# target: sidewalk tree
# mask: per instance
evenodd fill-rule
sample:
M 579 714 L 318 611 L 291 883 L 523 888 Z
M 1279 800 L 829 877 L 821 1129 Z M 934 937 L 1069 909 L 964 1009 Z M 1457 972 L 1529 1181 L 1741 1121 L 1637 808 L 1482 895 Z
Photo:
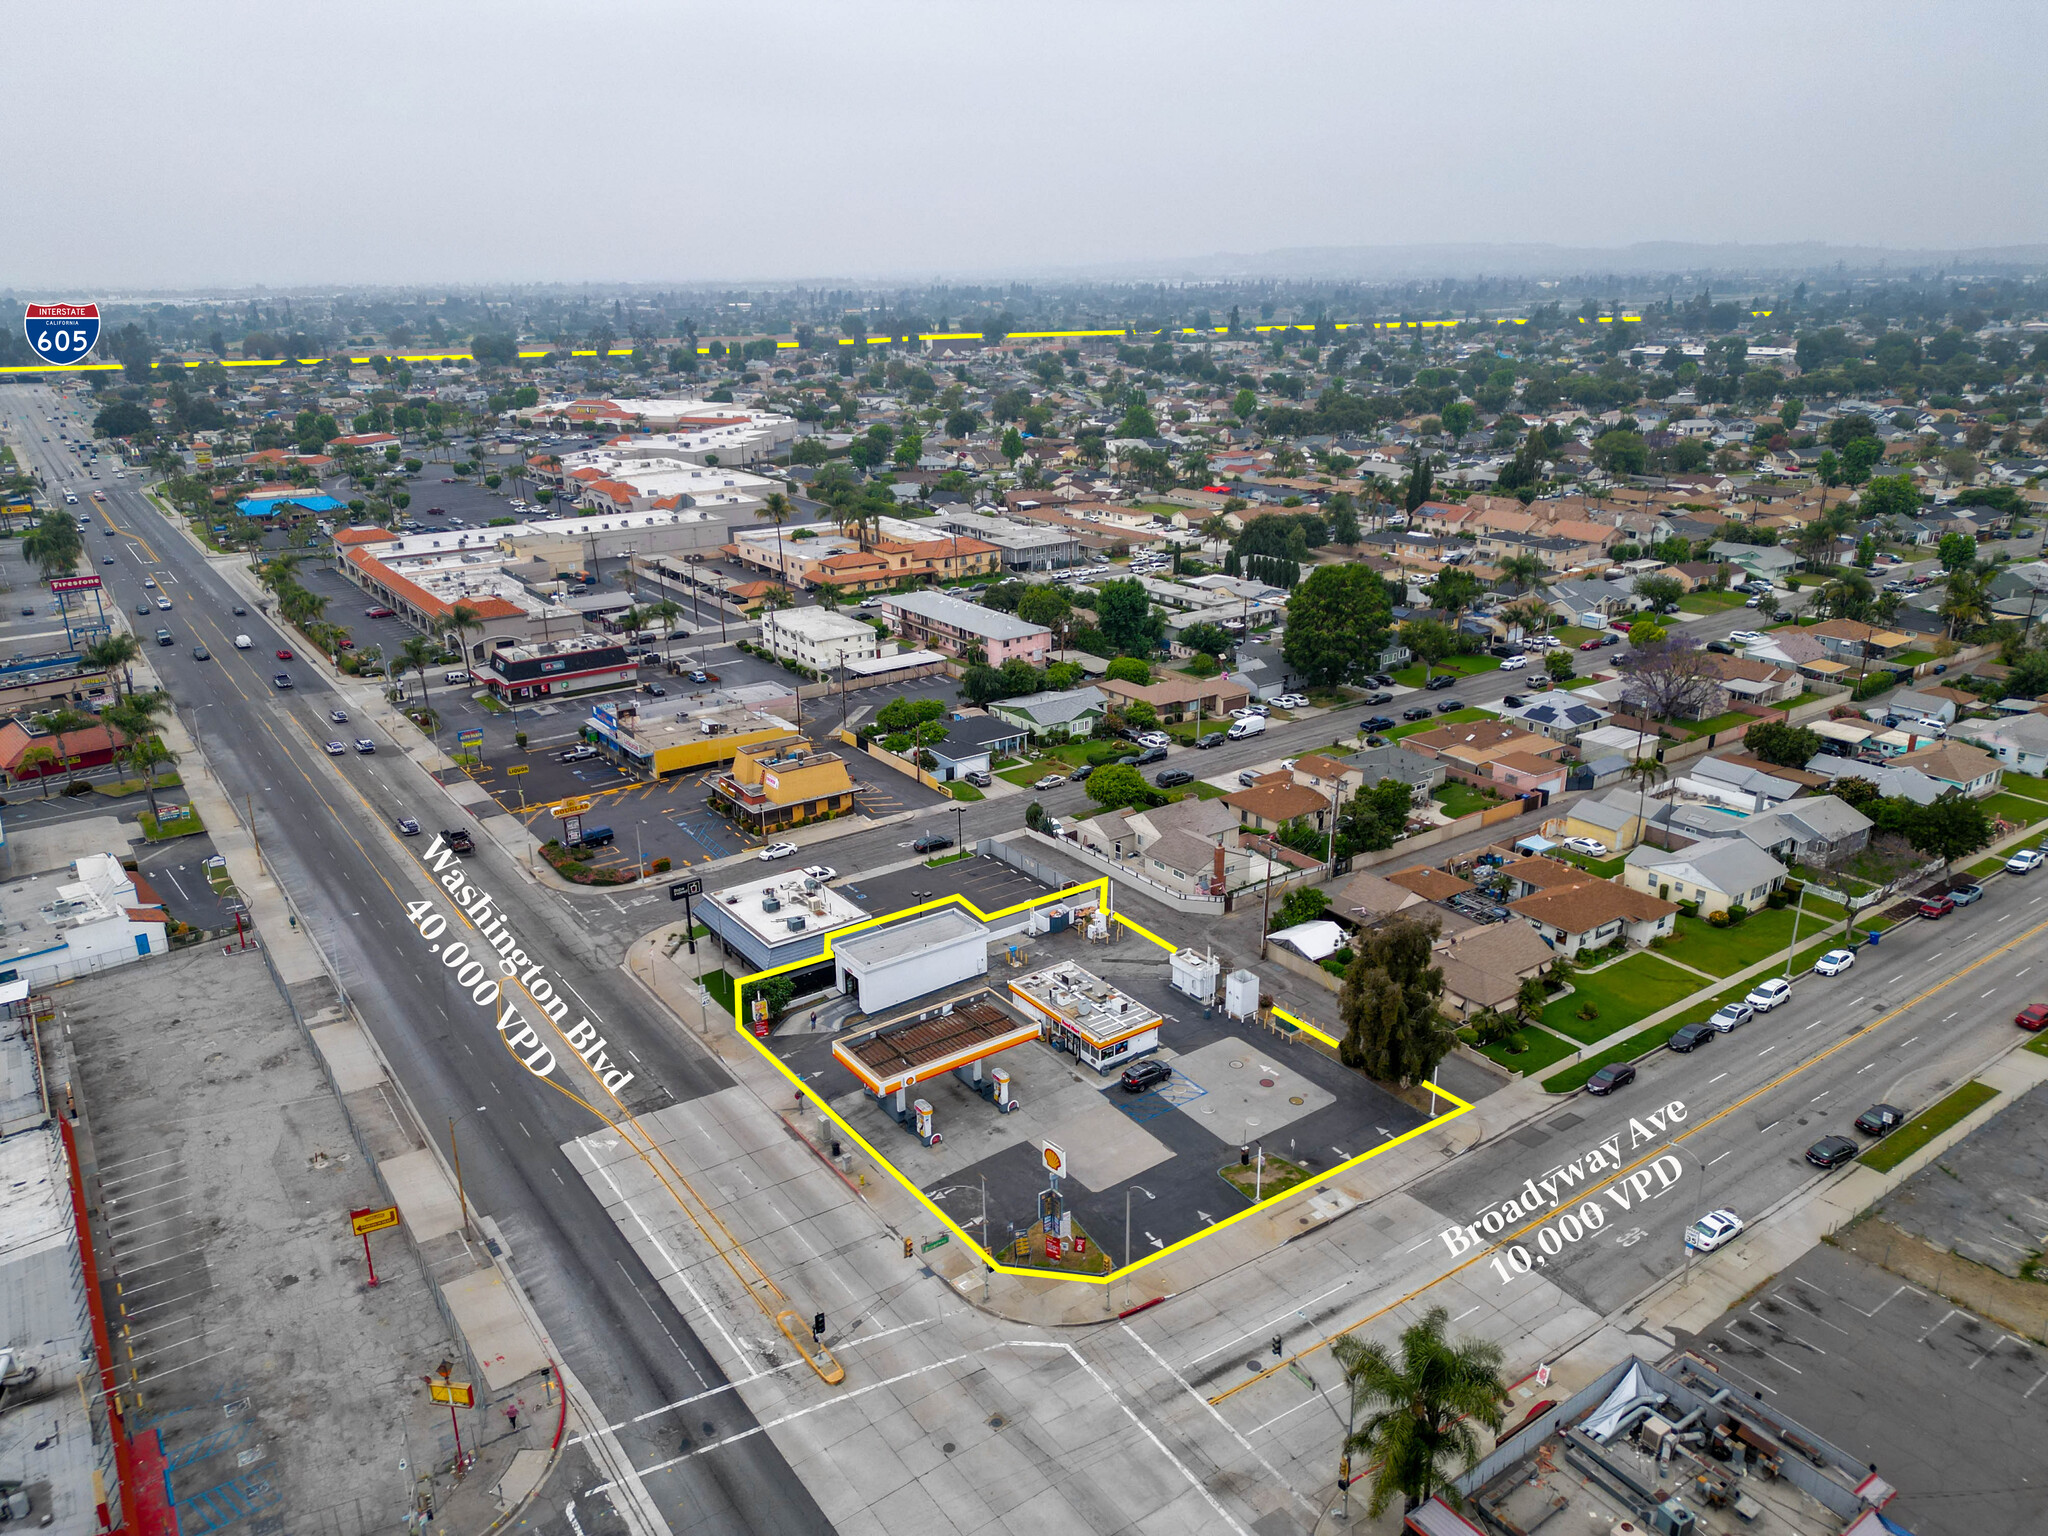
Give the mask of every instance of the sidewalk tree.
M 132 633 L 112 632 L 88 644 L 84 651 L 85 659 L 93 666 L 111 674 L 118 670 L 121 674 L 121 694 L 132 692 L 132 682 L 127 669 L 142 656 L 140 643 Z
M 1571 652 L 1563 650 L 1552 650 L 1547 652 L 1544 658 L 1545 673 L 1555 682 L 1562 683 L 1575 677 L 1575 659 Z
M 1400 642 L 1424 662 L 1426 682 L 1433 665 L 1458 651 L 1458 634 L 1451 626 L 1435 619 L 1412 619 L 1400 625 L 1399 634 Z
M 422 637 L 414 636 L 403 642 L 398 653 L 398 671 L 410 670 L 415 672 L 420 679 L 422 704 L 426 704 L 430 696 L 426 669 L 433 662 L 435 651 L 431 643 Z
M 1340 1012 L 1347 1029 L 1338 1051 L 1345 1064 L 1381 1081 L 1402 1085 L 1425 1080 L 1456 1044 L 1454 1031 L 1436 1012 L 1444 984 L 1443 969 L 1432 964 L 1432 945 L 1440 924 L 1397 917 L 1362 940 L 1345 977 L 1340 997 Z
M 1110 764 L 1096 770 L 1086 781 L 1085 790 L 1090 799 L 1104 808 L 1140 808 L 1157 804 L 1164 798 L 1148 784 L 1136 768 L 1127 764 Z
M 1455 1343 L 1447 1337 L 1449 1311 L 1437 1305 L 1400 1334 L 1397 1355 L 1383 1344 L 1342 1335 L 1331 1350 L 1343 1373 L 1356 1426 L 1345 1443 L 1345 1451 L 1373 1465 L 1368 1513 L 1377 1520 L 1399 1495 L 1409 1511 L 1440 1495 L 1457 1503 L 1450 1479 L 1477 1463 L 1480 1451 L 1479 1426 L 1497 1434 L 1505 1422 L 1511 1400 L 1501 1374 L 1504 1353 L 1498 1344 L 1474 1337 Z
M 1914 807 L 1905 820 L 1904 835 L 1917 852 L 1943 859 L 1945 879 L 1951 874 L 1953 862 L 1978 851 L 1993 841 L 1993 820 L 1981 800 L 1965 796 L 1952 788 L 1930 803 Z

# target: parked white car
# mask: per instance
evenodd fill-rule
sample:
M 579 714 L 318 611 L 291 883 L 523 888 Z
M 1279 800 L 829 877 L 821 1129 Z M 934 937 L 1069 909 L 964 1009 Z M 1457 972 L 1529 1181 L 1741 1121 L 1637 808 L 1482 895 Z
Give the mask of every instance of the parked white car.
M 1814 970 L 1817 975 L 1833 977 L 1851 968 L 1856 960 L 1853 952 L 1845 949 L 1837 949 L 1825 953 L 1815 965 Z
M 1563 846 L 1571 850 L 1593 858 L 1605 858 L 1610 856 L 1611 851 L 1607 845 L 1594 838 L 1579 836 L 1564 839 Z
M 1165 748 L 1170 746 L 1170 738 L 1163 732 L 1152 731 L 1141 734 L 1138 739 L 1139 744 L 1147 748 Z
M 785 841 L 768 845 L 760 850 L 757 856 L 758 860 L 767 861 L 781 859 L 795 854 L 799 851 L 797 845 Z
M 1718 1031 L 1725 1034 L 1731 1032 L 1753 1016 L 1754 1009 L 1745 1002 L 1738 1001 L 1723 1005 L 1712 1014 L 1707 1022 Z
M 2041 866 L 2044 861 L 2044 856 L 2040 851 L 2033 849 L 2023 849 L 2014 853 L 2005 863 L 2005 869 L 2009 872 L 2020 874 L 2030 873 Z
M 1743 646 L 1757 645 L 1764 643 L 1766 638 L 1762 633 L 1751 630 L 1739 630 L 1730 633 L 1728 637 L 1730 643 Z
M 1503 671 L 1515 671 L 1527 668 L 1529 659 L 1526 655 L 1517 655 L 1501 660 L 1498 670 Z
M 1772 978 L 1762 982 L 1747 995 L 1743 1001 L 1757 1013 L 1768 1012 L 1788 1000 L 1792 994 L 1789 982 L 1783 978 Z
M 828 882 L 836 878 L 837 872 L 832 866 L 820 864 L 805 867 L 802 872 L 807 877 L 823 883 Z
M 1066 775 L 1062 773 L 1049 773 L 1033 783 L 1033 790 L 1044 791 L 1057 787 L 1066 781 Z
M 1729 1242 L 1744 1229 L 1744 1224 L 1733 1210 L 1721 1208 L 1708 1212 L 1688 1228 L 1685 1234 L 1685 1246 L 1699 1252 L 1711 1252 Z

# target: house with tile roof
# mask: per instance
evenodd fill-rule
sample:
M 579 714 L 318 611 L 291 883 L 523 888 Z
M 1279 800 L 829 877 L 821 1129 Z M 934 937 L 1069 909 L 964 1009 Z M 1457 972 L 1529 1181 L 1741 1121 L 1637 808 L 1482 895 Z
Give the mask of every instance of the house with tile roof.
M 1508 907 L 1556 951 L 1576 957 L 1583 951 L 1602 949 L 1619 940 L 1641 946 L 1675 931 L 1676 904 L 1615 882 L 1590 879 L 1538 890 L 1510 902 Z
M 1915 769 L 1944 786 L 1971 798 L 1980 798 L 1998 791 L 2005 766 L 1992 754 L 1977 747 L 1958 742 L 1946 742 L 1907 753 L 1893 760 L 1893 766 Z
M 1503 1009 L 1513 1004 L 1524 980 L 1541 974 L 1555 958 L 1551 949 L 1526 923 L 1508 922 L 1483 924 L 1457 931 L 1440 944 L 1434 956 L 1444 975 L 1443 1010 L 1462 1020 L 1487 1009 Z

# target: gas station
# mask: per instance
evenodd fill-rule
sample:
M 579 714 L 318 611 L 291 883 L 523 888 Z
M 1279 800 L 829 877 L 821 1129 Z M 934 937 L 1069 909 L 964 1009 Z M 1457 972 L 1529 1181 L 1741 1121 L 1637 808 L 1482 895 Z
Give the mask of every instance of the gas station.
M 945 1074 L 990 1103 L 1000 1115 L 1020 1109 L 1009 1070 L 998 1066 L 984 1077 L 983 1064 L 991 1058 L 1037 1037 L 1038 1025 L 1030 1019 L 1018 1019 L 989 1000 L 946 1004 L 935 1014 L 924 1014 L 833 1043 L 832 1053 L 886 1109 L 893 1094 L 893 1115 L 927 1147 L 941 1144 L 944 1133 L 934 1126 L 934 1106 L 923 1096 L 906 1106 L 908 1091 Z

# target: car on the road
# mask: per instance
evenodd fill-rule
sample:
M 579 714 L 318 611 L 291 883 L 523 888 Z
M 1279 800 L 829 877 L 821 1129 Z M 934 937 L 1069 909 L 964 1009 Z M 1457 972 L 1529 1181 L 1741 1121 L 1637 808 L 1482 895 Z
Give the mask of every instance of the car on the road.
M 102 564 L 106 566 L 111 566 L 116 563 L 113 556 L 103 557 Z
M 1037 791 L 1045 791 L 1060 786 L 1066 782 L 1067 776 L 1061 773 L 1051 773 L 1042 776 L 1033 783 L 1032 788 Z
M 1780 976 L 1760 982 L 1742 1001 L 1755 1012 L 1760 1013 L 1771 1011 L 1791 998 L 1790 982 Z
M 1701 1253 L 1711 1252 L 1729 1242 L 1744 1229 L 1744 1224 L 1732 1209 L 1720 1208 L 1707 1213 L 1685 1230 L 1684 1241 L 1686 1247 Z
M 140 615 L 147 615 L 153 611 L 153 605 L 146 601 L 136 603 L 136 612 Z M 33 616 L 34 609 L 27 609 L 23 611 L 23 616 Z
M 821 864 L 804 867 L 801 872 L 804 876 L 822 883 L 828 882 L 836 878 L 837 872 L 832 866 Z
M 329 756 L 343 756 L 347 752 L 344 743 L 338 740 L 330 740 L 325 743 L 325 750 Z
M 232 613 L 236 616 L 246 616 L 246 609 L 243 605 L 237 604 L 232 607 Z
M 1193 773 L 1185 769 L 1174 768 L 1165 770 L 1158 774 L 1155 780 L 1156 785 L 1161 788 L 1174 787 L 1192 782 L 1194 778 Z
M 1597 839 L 1582 836 L 1564 838 L 1563 846 L 1588 857 L 1605 859 L 1610 856 L 1611 851 L 1607 845 Z
M 1440 702 L 1436 707 L 1436 713 L 1441 714 L 1446 714 L 1460 710 L 1465 707 L 1462 699 L 1452 698 Z
M 1825 1170 L 1831 1170 L 1854 1158 L 1860 1149 L 1856 1142 L 1840 1135 L 1829 1135 L 1821 1138 L 1806 1150 L 1805 1157 L 1809 1163 Z
M 294 660 L 294 654 L 290 649 L 281 647 L 275 652 L 277 660 L 286 661 Z
M 1712 1014 L 1707 1022 L 1720 1033 L 1727 1033 L 1751 1019 L 1755 1010 L 1745 1002 L 1737 1000 L 1723 1005 Z
M 1403 712 L 1402 719 L 1411 722 L 1426 720 L 1432 717 L 1434 711 L 1428 705 L 1417 705 L 1409 708 Z
M 1094 764 L 1082 764 L 1077 767 L 1066 776 L 1068 782 L 1084 782 L 1094 771 Z
M 357 738 L 354 744 L 357 753 L 363 755 L 374 755 L 376 751 L 375 743 L 369 738 Z
M 155 577 L 146 577 L 143 584 L 146 589 L 154 589 L 158 586 Z
M 1587 1092 L 1597 1096 L 1603 1096 L 1635 1080 L 1638 1072 L 1633 1064 L 1623 1062 L 1607 1064 L 1599 1068 L 1590 1076 L 1585 1085 Z
M 1455 673 L 1432 678 L 1424 686 L 1427 691 L 1441 691 L 1454 687 L 1459 679 Z
M 1667 1041 L 1670 1050 L 1681 1053 L 1689 1053 L 1713 1038 L 1717 1032 L 1711 1025 L 1704 1023 L 1694 1023 L 1683 1026 Z
M 1763 644 L 1766 637 L 1760 632 L 1752 630 L 1739 630 L 1730 633 L 1727 639 L 1738 646 L 1749 646 Z
M 2039 1032 L 2048 1026 L 2048 1004 L 2032 1004 L 2021 1010 L 2015 1017 L 2015 1025 L 2030 1032 Z
M 1215 731 L 1203 734 L 1195 741 L 1195 748 L 1202 750 L 1212 749 L 1224 745 L 1227 739 L 1227 733 L 1223 731 Z
M 587 760 L 598 756 L 597 749 L 587 744 L 583 744 L 566 750 L 557 755 L 557 760 L 564 763 L 570 763 Z
M 1393 717 L 1382 715 L 1375 715 L 1367 718 L 1361 722 L 1362 728 L 1369 732 L 1377 732 L 1393 729 L 1397 723 Z
M 1938 919 L 1954 911 L 1957 905 L 1952 895 L 1945 891 L 1919 899 L 1916 909 L 1921 917 L 1928 919 Z
M 1878 1103 L 1872 1105 L 1857 1117 L 1854 1123 L 1857 1129 L 1871 1135 L 1881 1137 L 1903 1124 L 1907 1117 L 1904 1111 L 1888 1103 Z
M 1164 760 L 1169 756 L 1166 745 L 1148 746 L 1131 760 L 1140 766 Z
M 400 835 L 409 837 L 419 835 L 421 830 L 420 824 L 416 819 L 409 817 L 399 817 L 395 823 L 395 829 Z
M 1383 691 L 1374 691 L 1364 696 L 1361 702 L 1368 707 L 1375 707 L 1384 705 L 1392 702 L 1394 697 L 1391 693 Z
M 1502 660 L 1497 671 L 1511 671 L 1522 670 L 1528 666 L 1528 657 L 1524 655 L 1518 655 Z
M 2005 863 L 2004 868 L 2009 872 L 2019 874 L 2027 874 L 2032 872 L 2044 863 L 2044 855 L 2036 849 L 2022 849 L 2015 852 Z
M 273 678 L 274 686 L 279 689 L 288 689 L 293 686 L 291 676 L 286 673 L 278 673 Z
M 395 617 L 395 611 L 388 606 L 376 605 L 365 609 L 366 617 L 376 619 Z
M 1967 883 L 1951 887 L 1949 894 L 1957 907 L 1973 904 L 1983 898 L 1984 891 L 1982 886 L 1974 883 Z
M 1125 1092 L 1134 1094 L 1143 1092 L 1154 1086 L 1169 1081 L 1173 1075 L 1172 1067 L 1155 1058 L 1148 1058 L 1137 1063 L 1125 1070 L 1120 1079 L 1120 1085 Z
M 337 708 L 329 711 L 328 717 L 332 723 L 347 723 L 349 718 L 347 711 L 343 709 Z
M 1852 951 L 1845 949 L 1835 949 L 1824 954 L 1814 965 L 1814 973 L 1823 976 L 1836 976 L 1851 968 L 1855 962 L 1855 956 Z
M 1604 641 L 1598 637 L 1594 637 L 1581 642 L 1577 648 L 1581 651 L 1595 651 L 1603 647 Z
M 1608 633 L 1601 636 L 1600 643 L 1603 648 L 1612 648 L 1617 647 L 1623 643 L 1625 635 L 1617 633 Z
M 953 839 L 945 834 L 928 832 L 912 842 L 913 851 L 923 854 L 933 853 L 953 846 Z M 795 851 L 792 845 L 789 851 Z
M 757 854 L 757 859 L 761 861 L 777 860 L 796 854 L 799 850 L 797 845 L 787 842 L 776 842 L 763 847 Z
M 203 661 L 210 660 L 210 651 L 203 645 L 194 647 L 192 653 L 193 659 Z
M 1150 731 L 1140 734 L 1136 739 L 1138 744 L 1149 748 L 1154 747 L 1164 749 L 1170 745 L 1170 739 L 1164 732 Z
M 168 611 L 172 609 L 174 605 L 170 599 L 160 596 L 155 601 L 155 608 L 160 611 Z

